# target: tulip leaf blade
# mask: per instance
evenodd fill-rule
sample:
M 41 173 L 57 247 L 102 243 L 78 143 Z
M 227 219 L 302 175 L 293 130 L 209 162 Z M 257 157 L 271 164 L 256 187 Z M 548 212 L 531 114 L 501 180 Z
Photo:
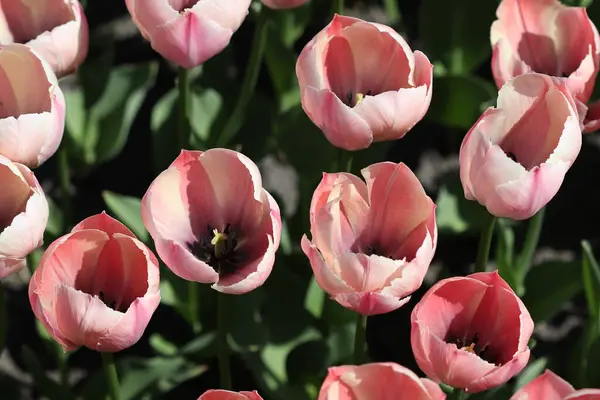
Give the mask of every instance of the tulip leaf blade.
M 584 239 L 581 243 L 582 249 L 582 271 L 583 283 L 588 306 L 588 310 L 591 320 L 596 320 L 598 317 L 600 301 L 600 268 L 592 251 L 590 243 Z
M 529 311 L 534 322 L 538 322 L 547 320 L 561 310 L 569 300 L 583 291 L 583 284 L 579 274 L 573 272 L 579 270 L 580 266 L 579 261 L 550 261 L 539 264 L 531 269 L 525 279 L 525 285 L 526 291 L 523 297 L 523 301 Z
M 143 242 L 147 242 L 149 239 L 149 235 L 144 226 L 141 216 L 141 200 L 135 197 L 122 195 L 109 191 L 103 191 L 102 194 L 103 199 L 110 211 L 137 236 L 137 238 Z

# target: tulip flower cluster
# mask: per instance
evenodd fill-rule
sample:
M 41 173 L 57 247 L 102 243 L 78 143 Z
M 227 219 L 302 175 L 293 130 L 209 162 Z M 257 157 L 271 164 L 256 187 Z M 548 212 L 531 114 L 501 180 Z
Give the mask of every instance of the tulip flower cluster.
M 435 204 L 412 169 L 403 162 L 382 161 L 360 167 L 360 177 L 349 171 L 324 172 L 311 197 L 306 217 L 308 231 L 296 245 L 322 292 L 358 318 L 353 363 L 329 367 L 318 392 L 318 400 L 447 399 L 443 386 L 451 386 L 455 393 L 478 393 L 504 385 L 528 366 L 534 321 L 513 283 L 502 271 L 488 269 L 486 252 L 482 269 L 464 276 L 444 277 L 419 295 L 439 243 Z M 241 151 L 217 147 L 198 150 L 182 149 L 170 165 L 156 176 L 141 199 L 140 218 L 149 235 L 146 243 L 121 222 L 103 212 L 85 218 L 47 246 L 30 279 L 28 294 L 33 314 L 65 352 L 83 347 L 106 354 L 128 349 L 140 340 L 160 302 L 160 261 L 177 277 L 193 284 L 210 284 L 219 302 L 226 296 L 243 296 L 265 284 L 274 270 L 285 227 L 279 207 L 255 162 Z M 465 198 L 479 203 L 493 217 L 523 220 L 534 217 L 557 193 L 581 150 L 583 133 L 600 128 L 600 104 L 589 104 L 600 65 L 600 35 L 582 7 L 568 7 L 555 0 L 501 0 L 490 34 L 491 68 L 498 90 L 496 106 L 485 109 L 464 137 L 459 153 L 460 179 Z M 32 171 L 55 154 L 62 140 L 67 110 L 58 79 L 75 71 L 87 55 L 89 27 L 78 0 L 11 0 L 0 5 L 0 156 L 0 279 L 23 268 L 30 253 L 42 246 L 50 210 L 43 190 Z M 375 142 L 401 140 L 425 117 L 433 97 L 433 64 L 391 27 L 336 13 L 330 23 L 305 44 L 295 63 L 301 108 L 332 146 L 346 153 L 369 148 Z M 252 0 L 125 0 L 126 7 L 144 40 L 163 57 L 185 70 L 201 65 L 224 50 L 249 13 Z M 420 373 L 393 362 L 364 362 L 364 318 L 389 312 L 410 306 L 410 346 Z M 519 389 L 510 400 L 600 400 L 600 389 L 576 389 L 549 369 Z M 222 388 L 205 391 L 197 400 L 263 400 L 257 391 L 234 391 L 223 377 Z M 229 346 L 220 303 L 218 312 L 219 368 L 222 377 L 227 375 Z M 302 6 L 307 0 L 261 0 L 265 7 L 276 10 Z

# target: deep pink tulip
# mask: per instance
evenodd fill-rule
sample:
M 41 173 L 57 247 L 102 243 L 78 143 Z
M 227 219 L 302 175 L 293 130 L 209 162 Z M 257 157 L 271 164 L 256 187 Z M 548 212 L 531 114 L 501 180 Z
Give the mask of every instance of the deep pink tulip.
M 224 390 L 208 390 L 197 399 L 200 400 L 263 400 L 256 390 L 251 392 L 247 391 L 235 392 Z
M 172 62 L 184 68 L 192 68 L 201 64 L 222 51 L 228 45 L 233 34 L 240 26 L 247 16 L 251 0 L 125 0 L 128 10 L 143 36 L 150 42 L 153 49 Z
M 303 49 L 296 64 L 296 71 L 301 92 L 302 106 L 309 117 L 324 133 L 327 138 L 334 146 L 348 150 L 366 149 L 373 142 L 393 140 L 403 137 L 425 114 L 430 104 L 432 92 L 432 66 L 427 57 L 419 51 L 413 52 L 405 41 L 397 32 L 386 26 L 336 14 L 331 23 L 316 35 Z
M 49 63 L 58 78 L 74 71 L 84 60 L 88 51 L 88 39 L 89 35 L 87 21 L 81 4 L 76 0 L 0 0 L 0 44 L 22 43 L 31 47 Z
M 204 152 L 183 150 L 173 163 L 155 179 L 142 199 L 142 215 L 145 226 L 154 240 L 159 256 L 172 271 L 183 279 L 204 283 L 212 283 L 215 290 L 231 294 L 240 294 L 248 292 L 262 285 L 271 273 L 281 236 L 281 220 L 279 207 L 273 198 L 262 186 L 261 174 L 257 167 L 249 158 L 238 152 L 226 149 L 211 149 Z
M 597 29 L 589 18 L 584 7 L 567 7 L 557 0 L 503 0 L 498 7 L 496 20 L 491 26 L 491 42 L 493 46 L 492 71 L 499 88 L 513 77 L 529 72 L 536 72 L 558 77 L 567 77 L 567 86 L 578 100 L 586 103 L 592 93 L 600 62 L 600 39 Z
M 583 389 L 575 392 L 570 395 L 565 397 L 563 400 L 600 400 L 600 389 Z
M 47 63 L 28 47 L 20 44 L 13 44 L 0 47 L 0 154 L 32 168 L 39 166 L 55 153 L 62 139 L 65 122 L 65 99 L 54 74 Z
M 155 256 L 128 228 L 105 213 L 101 213 L 84 220 L 74 227 L 72 231 L 53 242 L 44 253 L 29 285 L 29 298 L 34 313 L 52 337 L 67 351 L 83 346 L 102 352 L 116 352 L 132 346 L 141 338 L 152 315 L 160 303 L 159 280 L 159 265 Z
M 368 167 L 362 170 L 366 183 L 354 175 L 346 173 L 324 174 L 321 182 L 313 194 L 310 212 L 312 244 L 305 235 L 302 239 L 302 249 L 309 259 L 319 286 L 343 306 L 365 315 L 386 313 L 396 309 L 408 302 L 412 293 L 420 287 L 433 257 L 437 242 L 437 229 L 435 217 L 435 204 L 426 194 L 418 179 L 406 165 L 383 162 Z
M 275 9 L 285 9 L 298 7 L 308 2 L 310 0 L 261 0 L 263 4 L 270 8 Z
M 19 270 L 26 265 L 25 257 L 35 249 L 42 245 L 44 232 L 48 221 L 49 211 L 46 197 L 35 176 L 26 166 L 12 162 L 6 158 L 0 155 L 0 180 L 1 184 L 0 197 L 0 279 Z
M 529 313 L 522 302 L 505 281 L 495 271 L 488 273 L 477 273 L 464 277 L 455 277 L 441 280 L 429 290 L 415 307 L 411 315 L 411 344 L 416 361 L 423 372 L 434 381 L 443 383 L 475 393 L 501 385 L 520 372 L 528 362 L 530 354 L 528 344 L 534 325 Z
M 426 378 L 420 378 L 412 371 L 395 363 L 387 362 L 366 364 L 358 366 L 349 365 L 329 368 L 327 376 L 321 387 L 318 400 L 383 400 L 387 399 L 402 400 L 444 400 L 446 396 L 437 384 Z
M 579 153 L 582 141 L 581 127 L 576 103 L 569 93 L 563 81 L 540 74 L 530 73 L 511 79 L 500 89 L 496 108 L 488 108 L 465 136 L 460 149 L 460 175 L 465 195 L 468 200 L 478 200 L 492 215 L 520 220 L 529 218 L 550 201 L 558 191 L 567 172 Z

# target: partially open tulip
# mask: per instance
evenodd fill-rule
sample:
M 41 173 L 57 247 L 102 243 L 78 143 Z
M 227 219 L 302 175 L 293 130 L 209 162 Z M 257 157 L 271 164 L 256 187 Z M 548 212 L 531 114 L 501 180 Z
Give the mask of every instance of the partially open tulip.
M 519 390 L 512 396 L 510 400 L 533 400 L 537 399 L 544 400 L 562 400 L 575 392 L 573 386 L 559 376 L 555 374 L 550 370 L 546 370 L 543 374 L 534 379 Z
M 58 85 L 56 77 L 48 65 L 33 51 L 29 47 L 19 44 L 0 46 L 0 104 L 0 154 L 32 168 L 40 165 L 55 153 L 62 139 L 65 122 L 65 99 L 63 93 Z
M 0 197 L 0 279 L 19 270 L 26 265 L 25 257 L 42 244 L 44 232 L 48 221 L 49 209 L 45 195 L 34 174 L 26 166 L 12 162 L 6 158 L 0 155 L 0 180 L 1 184 Z
M 327 377 L 321 387 L 318 400 L 380 400 L 384 399 L 407 400 L 444 400 L 446 396 L 437 384 L 426 378 L 420 378 L 412 371 L 395 363 L 387 362 L 366 364 L 358 366 L 342 366 L 329 368 Z
M 84 220 L 74 227 L 72 231 L 53 242 L 44 253 L 31 279 L 29 286 L 29 298 L 34 313 L 52 337 L 67 351 L 83 346 L 102 352 L 116 352 L 132 346 L 140 339 L 153 313 L 160 302 L 158 261 L 151 251 L 125 226 L 105 213 L 101 213 Z
M 183 150 L 173 163 L 155 179 L 142 199 L 142 215 L 145 226 L 154 240 L 158 255 L 171 270 L 183 279 L 204 283 L 213 283 L 212 287 L 218 291 L 231 294 L 240 294 L 248 292 L 262 285 L 271 273 L 281 236 L 281 220 L 279 207 L 270 194 L 263 189 L 261 176 L 257 166 L 249 158 L 238 152 L 226 149 L 211 149 L 204 152 Z
M 209 390 L 200 396 L 197 400 L 262 400 L 262 397 L 255 391 L 250 392 L 248 391 L 235 392 L 224 390 Z
M 411 315 L 411 345 L 417 363 L 423 372 L 434 381 L 439 382 L 474 393 L 486 390 L 503 384 L 522 370 L 529 360 L 530 352 L 528 345 L 533 329 L 533 321 L 523 303 L 506 282 L 495 271 L 488 273 L 477 273 L 464 277 L 455 277 L 441 280 L 429 290 L 415 307 Z
M 365 315 L 381 314 L 397 309 L 409 301 L 411 294 L 420 287 L 433 257 L 437 242 L 437 229 L 435 217 L 435 204 L 426 194 L 418 179 L 406 165 L 389 162 L 382 162 L 362 169 L 366 183 L 354 175 L 346 173 L 324 174 L 321 182 L 313 194 L 310 212 L 312 243 L 305 235 L 302 239 L 302 249 L 309 259 L 318 285 L 343 306 Z
M 529 218 L 550 201 L 558 191 L 567 172 L 579 153 L 582 141 L 580 118 L 582 114 L 578 113 L 576 104 L 562 81 L 540 74 L 531 73 L 515 77 L 500 89 L 496 108 L 488 108 L 465 136 L 460 149 L 460 175 L 465 195 L 468 200 L 478 200 L 492 215 L 520 220 Z
M 240 26 L 247 16 L 251 0 L 125 0 L 128 10 L 141 33 L 150 43 L 153 49 L 172 62 L 184 68 L 192 68 L 201 64 L 222 51 L 228 45 L 233 34 Z
M 0 44 L 22 43 L 31 47 L 48 62 L 58 77 L 66 75 L 74 71 L 84 60 L 88 51 L 88 24 L 82 7 L 78 0 L 0 0 Z
M 282 9 L 293 8 L 298 7 L 308 2 L 310 0 L 261 0 L 263 4 L 270 8 L 275 9 Z
M 592 93 L 600 61 L 600 39 L 597 29 L 589 18 L 584 7 L 569 7 L 556 0 L 502 0 L 497 10 L 497 19 L 491 26 L 491 42 L 493 46 L 492 69 L 498 88 L 513 77 L 529 72 L 536 72 L 558 77 L 567 77 L 567 86 L 578 100 L 586 103 Z
M 334 146 L 348 150 L 357 150 L 369 147 L 372 142 L 394 140 L 403 137 L 425 114 L 430 104 L 432 93 L 432 66 L 427 57 L 419 51 L 413 52 L 403 38 L 392 29 L 386 26 L 336 14 L 331 23 L 316 35 L 303 49 L 296 64 L 296 71 L 301 92 L 302 106 L 309 117 L 324 133 L 326 137 Z

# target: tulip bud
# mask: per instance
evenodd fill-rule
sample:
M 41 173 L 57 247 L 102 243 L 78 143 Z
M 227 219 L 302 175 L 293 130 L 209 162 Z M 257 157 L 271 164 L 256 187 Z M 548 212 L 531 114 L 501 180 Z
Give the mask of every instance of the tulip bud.
M 357 150 L 369 147 L 372 142 L 395 140 L 403 137 L 425 114 L 430 104 L 432 93 L 432 66 L 427 57 L 419 51 L 413 52 L 403 38 L 391 28 L 354 18 L 336 15 L 330 24 L 317 34 L 303 49 L 298 59 L 296 67 L 303 108 L 308 116 L 323 132 L 332 145 L 348 150 Z
M 240 26 L 247 15 L 251 0 L 196 0 L 180 1 L 158 0 L 126 0 L 126 4 L 134 22 L 138 27 L 142 35 L 150 42 L 153 49 L 172 62 L 183 68 L 192 68 L 198 66 L 222 51 L 228 45 L 233 34 Z
M 25 257 L 38 247 L 42 245 L 44 232 L 46 227 L 49 215 L 49 209 L 45 195 L 34 174 L 26 166 L 12 162 L 6 158 L 0 155 L 0 182 L 2 182 L 2 190 L 0 190 L 0 279 L 19 270 L 26 265 Z
M 0 46 L 0 86 L 6 89 L 0 92 L 0 153 L 15 162 L 21 163 L 33 168 L 39 166 L 55 153 L 62 139 L 65 122 L 65 101 L 63 93 L 58 85 L 56 77 L 46 62 L 36 53 L 27 46 L 19 44 L 11 44 L 4 46 Z
M 88 24 L 82 7 L 78 0 L 12 0 L 2 2 L 0 9 L 0 44 L 5 45 L 13 43 L 25 44 L 31 47 L 47 62 L 58 77 L 64 76 L 74 71 L 84 60 L 88 51 Z
M 53 242 L 44 253 L 29 283 L 29 298 L 34 313 L 52 337 L 67 351 L 83 346 L 102 352 L 117 352 L 132 346 L 141 338 L 152 315 L 160 303 L 159 278 L 159 266 L 155 255 L 127 228 L 104 212 L 84 220 L 74 227 L 72 231 Z

